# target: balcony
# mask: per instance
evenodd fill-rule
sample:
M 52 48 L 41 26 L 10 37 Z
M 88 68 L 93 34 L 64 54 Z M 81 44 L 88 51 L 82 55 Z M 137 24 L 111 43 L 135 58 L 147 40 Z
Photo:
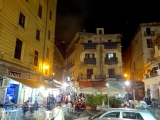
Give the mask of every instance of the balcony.
M 84 63 L 87 64 L 96 64 L 96 58 L 84 58 Z
M 118 64 L 118 58 L 116 57 L 112 58 L 108 59 L 110 58 L 105 58 L 105 64 L 109 65 L 114 64 Z
M 79 81 L 101 81 L 106 79 L 106 75 L 79 75 L 77 79 Z
M 151 66 L 153 64 L 160 63 L 160 56 L 155 58 L 154 58 L 151 60 L 150 61 Z
M 154 34 L 155 36 L 154 31 L 145 31 L 144 34 L 144 36 L 154 36 Z
M 96 43 L 83 43 L 84 47 L 84 49 L 96 49 Z
M 107 49 L 117 49 L 117 42 L 108 42 L 106 43 L 102 43 L 104 44 L 104 48 Z

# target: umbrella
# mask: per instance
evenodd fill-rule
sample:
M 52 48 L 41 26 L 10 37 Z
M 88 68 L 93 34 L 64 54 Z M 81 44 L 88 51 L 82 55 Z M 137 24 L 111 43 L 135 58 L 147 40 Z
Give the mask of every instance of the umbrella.
M 93 94 L 94 94 L 98 92 L 99 92 L 98 89 L 92 87 L 88 87 L 86 88 L 82 88 L 77 90 L 78 93 Z

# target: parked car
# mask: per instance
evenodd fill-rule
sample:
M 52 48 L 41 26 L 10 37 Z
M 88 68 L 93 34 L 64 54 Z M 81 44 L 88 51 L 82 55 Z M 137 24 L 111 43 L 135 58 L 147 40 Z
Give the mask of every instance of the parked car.
M 76 119 L 74 120 L 156 120 L 156 119 L 150 112 L 143 110 L 136 109 L 120 108 L 109 108 L 103 111 L 101 111 L 97 114 L 93 116 L 86 118 L 88 117 Z

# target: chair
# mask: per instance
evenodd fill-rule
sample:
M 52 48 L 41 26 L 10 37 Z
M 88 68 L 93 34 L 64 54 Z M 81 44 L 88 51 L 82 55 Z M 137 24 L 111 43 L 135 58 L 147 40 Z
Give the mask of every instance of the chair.
M 68 117 L 68 108 L 64 106 L 62 106 L 62 109 L 65 115 Z
M 0 108 L 0 118 L 3 120 L 5 117 L 5 109 L 4 108 Z
M 45 111 L 45 120 L 51 120 L 53 118 L 52 111 Z

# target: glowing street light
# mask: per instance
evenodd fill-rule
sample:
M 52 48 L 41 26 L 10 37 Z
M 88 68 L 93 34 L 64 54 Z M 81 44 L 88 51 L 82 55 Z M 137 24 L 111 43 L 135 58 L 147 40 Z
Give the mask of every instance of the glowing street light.
M 126 78 L 128 76 L 125 72 L 124 77 Z

